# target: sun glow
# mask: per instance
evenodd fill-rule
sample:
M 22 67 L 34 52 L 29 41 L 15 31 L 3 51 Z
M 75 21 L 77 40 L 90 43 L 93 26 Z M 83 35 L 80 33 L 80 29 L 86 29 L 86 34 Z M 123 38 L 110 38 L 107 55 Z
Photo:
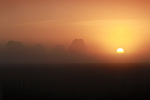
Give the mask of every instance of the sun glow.
M 124 53 L 124 49 L 122 48 L 118 48 L 117 51 L 117 53 Z
M 145 25 L 139 20 L 106 20 L 108 21 L 103 21 L 101 26 L 103 27 L 101 28 L 99 28 L 100 33 L 102 33 L 101 36 L 102 37 L 104 37 L 99 40 L 99 44 L 100 42 L 101 44 L 105 49 L 104 53 L 105 52 L 113 54 L 116 49 L 116 48 L 124 46 L 123 47 L 126 51 L 127 49 L 126 53 L 138 53 L 137 47 L 138 48 L 139 48 L 139 44 L 141 44 L 145 41 L 142 39 L 146 38 L 140 33 L 144 33 L 143 34 L 147 31 L 141 31 L 144 30 L 143 26 Z M 97 38 L 97 36 L 94 37 Z M 97 29 L 96 32 L 98 31 Z

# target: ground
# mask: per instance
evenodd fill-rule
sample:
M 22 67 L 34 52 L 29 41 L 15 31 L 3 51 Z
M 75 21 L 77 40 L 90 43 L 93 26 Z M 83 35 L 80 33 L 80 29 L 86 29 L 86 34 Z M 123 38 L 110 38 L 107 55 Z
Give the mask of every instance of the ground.
M 150 99 L 150 64 L 127 64 L 120 64 L 44 64 L 38 64 L 40 65 L 35 64 L 5 65 L 1 65 L 0 69 L 1 77 L 1 86 L 2 96 L 3 100 L 53 100 L 57 99 L 80 100 L 111 100 L 113 99 L 126 100 L 130 99 L 135 100 L 141 100 Z

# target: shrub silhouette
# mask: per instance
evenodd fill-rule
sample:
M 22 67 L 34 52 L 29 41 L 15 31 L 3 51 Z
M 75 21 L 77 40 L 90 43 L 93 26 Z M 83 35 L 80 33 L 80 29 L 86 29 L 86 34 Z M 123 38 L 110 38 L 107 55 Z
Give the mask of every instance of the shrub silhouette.
M 74 40 L 73 40 L 71 45 L 69 47 L 69 51 L 73 53 L 86 53 L 87 49 L 87 48 L 85 44 L 83 39 L 76 39 Z
M 19 53 L 24 51 L 25 49 L 25 47 L 21 42 L 17 41 L 9 41 L 6 45 L 6 51 L 12 52 L 15 53 Z

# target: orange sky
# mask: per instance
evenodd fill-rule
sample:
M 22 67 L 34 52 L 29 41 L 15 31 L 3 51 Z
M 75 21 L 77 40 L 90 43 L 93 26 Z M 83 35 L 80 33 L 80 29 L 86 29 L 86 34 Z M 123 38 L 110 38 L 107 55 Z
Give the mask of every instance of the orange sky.
M 116 49 L 121 47 L 124 48 L 126 53 L 137 54 L 145 54 L 150 53 L 150 46 L 149 48 L 150 42 L 150 25 L 149 27 L 150 21 L 150 16 L 149 12 L 150 8 L 150 0 L 1 0 L 1 5 L 0 10 L 1 8 L 0 23 L 1 21 L 0 28 L 1 28 L 0 33 L 0 38 L 1 42 L 5 42 L 9 40 L 17 40 L 29 43 L 40 43 L 48 45 L 62 44 L 69 45 L 73 39 L 78 38 L 83 38 L 86 42 L 90 50 L 94 52 L 110 54 L 108 53 L 116 53 Z

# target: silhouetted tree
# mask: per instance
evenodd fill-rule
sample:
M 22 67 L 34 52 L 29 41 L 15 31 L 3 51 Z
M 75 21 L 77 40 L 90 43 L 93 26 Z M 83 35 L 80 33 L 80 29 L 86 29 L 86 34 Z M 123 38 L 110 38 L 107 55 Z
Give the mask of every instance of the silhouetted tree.
M 75 41 L 74 39 L 72 43 L 69 47 L 69 51 L 73 53 L 85 53 L 87 50 L 87 48 L 85 44 L 83 39 L 75 39 Z
M 5 48 L 5 52 L 4 56 L 5 54 L 5 59 L 12 62 L 20 62 L 21 61 L 22 62 L 25 57 L 26 48 L 25 47 L 21 42 L 17 41 L 10 41 L 6 44 Z
M 40 44 L 38 44 L 36 45 L 31 47 L 31 50 L 36 53 L 37 51 L 37 53 L 44 52 L 45 48 Z
M 17 41 L 9 41 L 6 45 L 6 49 L 13 52 L 19 52 L 25 48 L 25 47 L 21 42 Z
M 6 44 L 6 48 L 10 48 L 8 49 L 15 48 L 13 47 L 17 44 L 16 43 L 15 41 L 10 41 Z
M 40 45 L 42 44 L 39 44 L 35 45 L 31 47 L 30 46 L 29 52 L 30 56 L 29 54 L 30 59 L 29 57 L 30 62 L 32 62 L 36 63 L 45 61 L 47 56 L 46 54 L 46 50 L 45 50 L 44 46 Z

